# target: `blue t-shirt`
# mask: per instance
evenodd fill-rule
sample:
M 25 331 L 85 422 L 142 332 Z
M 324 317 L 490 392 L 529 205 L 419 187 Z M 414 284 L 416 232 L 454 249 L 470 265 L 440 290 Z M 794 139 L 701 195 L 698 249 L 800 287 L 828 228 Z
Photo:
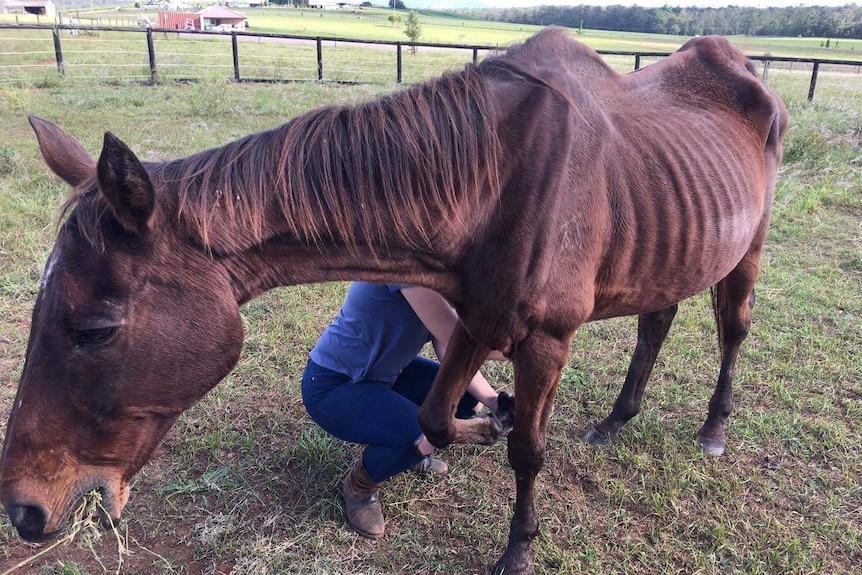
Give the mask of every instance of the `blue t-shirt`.
M 310 354 L 311 360 L 321 366 L 348 376 L 354 382 L 369 380 L 394 383 L 404 368 L 414 359 L 431 335 L 400 291 L 404 285 L 355 282 L 350 285 L 346 298 L 338 315 L 324 332 Z

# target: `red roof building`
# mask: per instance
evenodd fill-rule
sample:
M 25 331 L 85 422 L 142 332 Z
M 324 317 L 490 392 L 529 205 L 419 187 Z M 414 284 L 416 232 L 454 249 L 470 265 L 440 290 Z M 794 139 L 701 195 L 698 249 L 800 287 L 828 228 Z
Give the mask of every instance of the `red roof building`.
M 201 28 L 205 30 L 217 29 L 222 30 L 244 30 L 247 24 L 246 17 L 244 13 L 234 11 L 222 6 L 215 5 L 206 8 L 198 12 L 201 22 Z

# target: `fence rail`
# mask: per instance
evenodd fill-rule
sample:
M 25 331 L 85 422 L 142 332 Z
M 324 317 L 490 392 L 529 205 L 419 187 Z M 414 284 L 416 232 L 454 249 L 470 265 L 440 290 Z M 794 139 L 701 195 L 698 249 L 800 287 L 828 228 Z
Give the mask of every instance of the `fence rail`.
M 468 60 L 477 63 L 481 55 L 498 50 L 498 46 L 373 40 L 242 31 L 211 31 L 109 26 L 26 24 L 0 24 L 0 34 L 10 30 L 51 32 L 52 50 L 37 50 L 29 45 L 27 50 L 0 50 L 0 82 L 21 80 L 35 69 L 44 71 L 46 65 L 55 64 L 57 76 L 65 77 L 73 67 L 98 67 L 100 75 L 111 67 L 137 69 L 137 74 L 128 73 L 124 78 L 152 83 L 164 80 L 195 80 L 200 78 L 187 72 L 203 68 L 214 69 L 225 78 L 225 68 L 232 68 L 232 80 L 238 82 L 288 82 L 307 81 L 349 83 L 388 83 L 417 82 L 443 70 L 405 72 L 404 47 L 415 54 L 417 49 L 445 52 L 451 56 L 440 60 L 448 66 Z M 764 78 L 772 67 L 811 69 L 807 98 L 813 100 L 821 68 L 861 73 L 862 61 L 754 55 L 749 58 L 763 63 Z M 171 49 L 165 44 L 169 39 L 195 41 L 230 40 L 230 61 L 225 53 L 217 54 Z M 338 48 L 344 45 L 361 47 L 378 52 L 379 57 L 362 57 L 364 66 L 355 67 L 363 77 L 351 77 L 344 62 L 338 60 Z M 67 46 L 76 47 L 84 37 L 100 36 L 104 33 L 121 36 L 127 49 L 108 52 L 94 49 L 66 50 Z M 616 64 L 636 71 L 647 61 L 669 56 L 668 52 L 597 50 L 604 57 L 625 57 L 629 64 Z M 112 62 L 84 62 L 100 53 L 107 54 Z M 200 61 L 211 56 L 225 59 L 225 63 L 205 65 Z M 44 42 L 47 38 L 18 38 L 19 41 Z M 130 43 L 127 35 L 141 35 L 143 40 Z M 286 47 L 290 51 L 287 56 L 278 53 L 278 47 Z M 18 62 L 6 64 L 5 58 L 19 56 Z M 250 48 L 255 41 L 269 49 Z M 147 60 L 140 58 L 145 40 Z M 69 62 L 71 54 L 81 61 Z M 269 75 L 249 71 L 270 71 Z M 138 49 L 129 49 L 130 44 L 138 45 Z M 3 43 L 8 38 L 0 38 L 0 48 Z M 394 51 L 394 63 L 389 59 Z M 384 71 L 390 65 L 390 74 Z

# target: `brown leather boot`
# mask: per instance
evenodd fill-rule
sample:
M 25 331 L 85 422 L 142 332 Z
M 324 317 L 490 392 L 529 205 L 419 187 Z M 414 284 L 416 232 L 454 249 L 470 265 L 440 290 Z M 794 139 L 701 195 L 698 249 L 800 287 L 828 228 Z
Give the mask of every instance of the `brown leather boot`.
M 361 535 L 373 539 L 381 538 L 384 534 L 384 519 L 378 493 L 381 483 L 374 482 L 367 473 L 361 458 L 359 458 L 345 478 L 343 484 L 343 494 L 348 523 Z

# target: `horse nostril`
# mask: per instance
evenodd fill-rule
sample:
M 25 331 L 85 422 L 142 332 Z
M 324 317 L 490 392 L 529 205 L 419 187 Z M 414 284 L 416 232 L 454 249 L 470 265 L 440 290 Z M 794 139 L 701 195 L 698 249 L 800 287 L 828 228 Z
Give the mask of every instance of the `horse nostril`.
M 46 511 L 42 506 L 36 505 L 22 505 L 12 504 L 7 507 L 7 511 L 11 521 L 18 531 L 19 535 L 26 540 L 36 540 L 43 538 L 43 532 L 48 520 L 48 515 Z

